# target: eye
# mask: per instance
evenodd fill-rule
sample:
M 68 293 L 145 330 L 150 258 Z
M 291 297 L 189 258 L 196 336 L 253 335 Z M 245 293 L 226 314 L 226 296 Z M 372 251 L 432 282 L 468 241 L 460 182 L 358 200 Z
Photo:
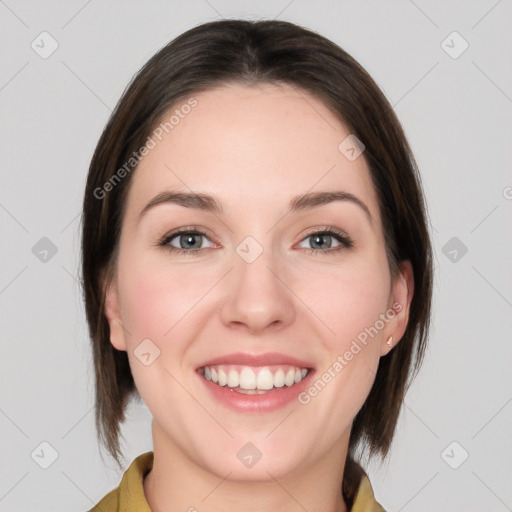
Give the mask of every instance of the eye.
M 331 253 L 353 248 L 354 244 L 350 237 L 342 231 L 331 227 L 325 227 L 311 233 L 303 239 L 299 246 L 306 249 L 305 253 L 312 254 Z M 181 229 L 166 235 L 162 238 L 158 245 L 174 253 L 183 254 L 193 254 L 198 253 L 208 247 L 217 247 L 214 243 L 210 241 L 205 232 L 198 228 L 192 227 Z M 206 240 L 210 242 L 210 246 L 204 246 L 203 243 Z M 301 244 L 309 242 L 309 248 Z
M 353 242 L 347 234 L 340 230 L 331 227 L 327 227 L 320 230 L 310 233 L 300 244 L 309 243 L 310 247 L 305 247 L 308 254 L 329 253 L 336 252 L 340 250 L 353 248 Z M 299 245 L 300 247 L 304 247 L 304 245 Z
M 196 228 L 185 228 L 166 235 L 159 243 L 159 245 L 164 247 L 173 252 L 184 254 L 196 253 L 205 248 L 203 245 L 204 239 L 209 240 L 204 232 Z M 215 247 L 215 244 L 210 242 L 210 247 Z

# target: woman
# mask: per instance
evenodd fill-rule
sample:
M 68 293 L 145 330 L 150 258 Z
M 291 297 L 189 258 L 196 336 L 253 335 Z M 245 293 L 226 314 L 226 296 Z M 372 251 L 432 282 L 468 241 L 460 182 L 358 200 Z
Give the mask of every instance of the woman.
M 419 367 L 428 337 L 432 288 L 432 255 L 420 178 L 402 128 L 385 97 L 364 69 L 341 48 L 318 34 L 288 22 L 225 20 L 200 25 L 182 34 L 152 57 L 125 91 L 101 137 L 91 163 L 84 198 L 82 251 L 84 293 L 96 372 L 96 423 L 100 439 L 119 464 L 119 430 L 129 398 L 141 398 L 152 415 L 153 450 L 134 459 L 118 487 L 103 498 L 93 510 L 241 510 L 383 511 L 359 462 L 361 454 L 386 456 L 391 443 L 405 390 Z

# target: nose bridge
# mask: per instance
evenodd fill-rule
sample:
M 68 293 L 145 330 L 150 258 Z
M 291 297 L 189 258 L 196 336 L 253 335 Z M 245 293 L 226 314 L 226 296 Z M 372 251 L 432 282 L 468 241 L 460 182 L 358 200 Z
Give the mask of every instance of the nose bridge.
M 289 291 L 278 276 L 282 267 L 279 254 L 272 250 L 269 238 L 265 245 L 252 236 L 248 236 L 238 244 L 235 250 L 233 271 L 231 272 L 229 288 L 223 308 L 223 321 L 227 324 L 244 324 L 251 330 L 258 331 L 270 325 L 284 325 L 292 321 L 294 316 L 293 305 Z
M 260 292 L 266 292 L 266 288 L 270 287 L 268 291 L 272 288 L 276 286 L 275 280 L 276 280 L 275 274 L 270 270 L 276 268 L 276 258 L 279 256 L 266 243 L 265 248 L 251 236 L 245 239 L 236 248 L 237 257 L 235 260 L 235 273 L 239 289 L 247 287 L 251 289 L 251 293 L 256 295 Z

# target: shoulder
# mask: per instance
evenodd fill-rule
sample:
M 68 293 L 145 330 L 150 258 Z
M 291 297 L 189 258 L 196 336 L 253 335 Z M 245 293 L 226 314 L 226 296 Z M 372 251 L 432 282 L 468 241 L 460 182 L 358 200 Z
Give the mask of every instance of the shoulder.
M 386 512 L 384 508 L 377 502 L 369 479 L 362 467 L 353 459 L 349 457 L 346 463 L 344 472 L 343 487 L 342 489 L 345 502 L 349 508 L 350 512 Z
M 89 512 L 116 512 L 121 509 L 124 512 L 151 512 L 144 494 L 143 481 L 145 476 L 151 469 L 153 465 L 153 452 L 151 451 L 140 455 L 134 460 L 124 474 L 120 482 L 119 486 L 111 491 L 100 500 Z
M 110 492 L 105 496 L 91 509 L 86 512 L 117 512 L 119 500 L 118 495 L 118 487 Z

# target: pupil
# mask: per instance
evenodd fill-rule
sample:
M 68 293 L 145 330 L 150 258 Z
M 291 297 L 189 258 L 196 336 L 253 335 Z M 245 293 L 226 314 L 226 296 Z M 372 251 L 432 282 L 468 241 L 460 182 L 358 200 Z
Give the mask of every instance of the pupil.
M 192 234 L 188 234 L 186 235 L 182 235 L 181 239 L 182 243 L 180 244 L 182 248 L 189 248 L 194 245 L 194 241 L 196 241 L 197 235 Z
M 326 247 L 330 247 L 331 245 L 329 241 L 325 242 L 326 238 L 329 238 L 329 235 L 315 235 L 313 238 L 313 245 L 318 245 L 320 249 L 321 248 Z

